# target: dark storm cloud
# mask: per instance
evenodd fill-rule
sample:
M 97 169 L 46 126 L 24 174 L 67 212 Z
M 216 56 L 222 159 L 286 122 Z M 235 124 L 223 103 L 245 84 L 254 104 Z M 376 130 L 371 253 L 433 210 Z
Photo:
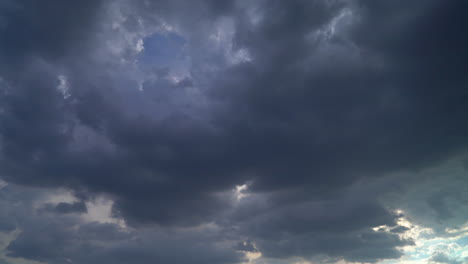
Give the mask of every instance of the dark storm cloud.
M 22 233 L 12 242 L 7 247 L 9 257 L 19 257 L 56 264 L 73 262 L 74 263 L 152 263 L 157 262 L 178 264 L 183 263 L 237 263 L 242 260 L 241 255 L 230 249 L 213 244 L 213 239 L 205 234 L 195 232 L 187 234 L 169 233 L 154 231 L 133 232 L 123 230 L 115 224 L 105 223 L 93 223 L 81 224 L 66 218 L 35 218 L 34 222 L 22 227 Z
M 9 234 L 13 239 L 7 243 L 6 249 L 0 248 L 0 256 L 5 256 L 5 263 L 17 263 L 19 257 L 53 264 L 72 263 L 150 263 L 159 262 L 176 264 L 181 263 L 239 263 L 242 259 L 242 255 L 232 249 L 230 245 L 217 244 L 219 236 L 215 231 L 208 229 L 199 229 L 186 231 L 180 230 L 164 230 L 147 228 L 142 230 L 124 228 L 114 223 L 91 222 L 83 220 L 79 214 L 45 214 L 41 206 L 36 209 L 37 205 L 50 205 L 47 200 L 52 189 L 38 189 L 12 185 L 8 185 L 0 190 L 1 199 L 0 206 L 1 220 L 6 216 L 12 217 L 14 224 L 14 228 L 7 231 L 1 223 L 1 236 Z M 14 234 L 13 229 L 20 231 Z
M 454 259 L 451 258 L 445 254 L 441 252 L 437 252 L 433 254 L 429 260 L 429 263 L 436 263 L 453 264 L 462 264 L 465 262 Z
M 366 262 L 375 262 L 382 259 L 396 259 L 402 256 L 402 252 L 395 248 L 412 244 L 402 242 L 397 235 L 371 231 L 359 233 L 350 233 L 345 235 L 327 234 L 315 240 L 312 234 L 296 236 L 291 239 L 286 236 L 275 243 L 265 240 L 259 240 L 258 244 L 260 248 L 267 252 L 266 257 L 281 258 L 296 256 L 300 256 L 307 258 L 318 255 L 323 254 L 339 259 L 343 257 L 349 261 Z
M 379 204 L 374 194 L 361 186 L 356 186 L 340 194 L 336 193 L 331 197 L 311 200 L 304 202 L 297 201 L 280 204 L 276 203 L 258 206 L 259 197 L 245 197 L 244 204 L 228 217 L 230 221 L 227 225 L 236 227 L 237 232 L 249 237 L 255 242 L 256 247 L 265 257 L 280 258 L 286 259 L 291 257 L 300 256 L 307 258 L 323 254 L 336 259 L 343 258 L 351 261 L 372 262 L 385 258 L 399 258 L 403 253 L 395 248 L 415 243 L 410 239 L 402 239 L 396 234 L 391 232 L 395 229 L 404 229 L 396 223 L 402 215 L 390 212 Z M 388 231 L 370 229 L 382 225 L 393 227 Z M 378 185 L 372 187 L 379 190 Z
M 468 97 L 466 68 L 468 39 L 464 34 L 466 1 L 423 1 L 416 3 L 380 1 L 299 1 L 200 1 L 195 4 L 184 1 L 88 1 L 77 3 L 54 1 L 42 5 L 32 1 L 2 1 L 0 37 L 1 135 L 1 173 L 7 181 L 26 185 L 69 188 L 84 200 L 107 193 L 115 200 L 113 212 L 135 227 L 152 223 L 166 228 L 191 227 L 212 221 L 228 231 L 231 239 L 252 241 L 265 256 L 280 258 L 322 255 L 356 261 L 375 261 L 385 258 L 397 258 L 402 254 L 395 248 L 410 243 L 397 236 L 404 228 L 396 225 L 397 216 L 377 200 L 383 192 L 397 192 L 401 186 L 414 184 L 415 178 L 353 192 L 355 182 L 375 179 L 391 172 L 420 169 L 447 159 L 466 150 L 468 126 L 464 121 L 468 108 Z M 39 234 L 41 223 L 23 225 L 27 230 L 8 246 L 13 256 L 60 263 L 86 249 L 92 252 L 77 263 L 98 263 L 105 254 L 121 256 L 114 261 L 145 263 L 162 254 L 147 247 L 153 238 L 145 236 L 140 243 L 130 240 L 97 252 L 90 236 L 83 235 L 78 246 L 74 238 L 88 232 L 71 229 L 69 221 L 49 227 L 54 239 L 43 242 Z M 145 39 L 147 32 L 167 24 L 175 27 L 187 46 L 189 77 L 180 82 L 171 82 L 171 68 L 140 64 L 132 58 L 138 51 L 136 39 Z M 231 253 L 207 251 L 200 263 L 228 263 L 237 260 Z M 231 190 L 245 183 L 254 195 L 237 206 Z M 47 210 L 59 212 L 86 212 L 83 202 L 76 204 L 57 204 Z M 435 195 L 428 203 L 444 217 L 452 217 L 444 208 L 444 197 Z M 231 64 L 224 53 L 248 50 L 249 60 Z M 231 27 L 233 32 L 226 49 L 216 49 L 212 39 L 221 38 Z M 170 240 L 170 246 L 197 244 L 193 239 Z M 382 225 L 394 226 L 392 234 L 370 229 Z M 182 263 L 188 259 L 171 260 L 163 254 L 166 263 Z M 187 256 L 206 249 L 194 247 L 186 252 Z M 6 231 L 13 228 L 8 219 L 2 225 Z M 151 256 L 146 260 L 129 261 L 139 256 Z M 64 247 L 61 254 L 53 247 Z
M 70 203 L 61 202 L 55 205 L 50 203 L 45 205 L 41 210 L 45 211 L 46 212 L 53 212 L 61 214 L 76 213 L 86 213 L 87 209 L 86 204 L 82 201 L 78 202 Z
M 395 227 L 390 230 L 390 232 L 395 233 L 403 233 L 411 229 L 407 228 L 409 227 L 399 226 L 397 227 Z
M 26 0 L 22 1 L 1 0 L 0 5 L 1 9 L 0 14 L 0 33 L 2 37 L 0 41 L 0 58 L 11 67 L 18 63 L 24 63 L 24 59 L 33 56 L 44 56 L 50 59 L 60 59 L 65 53 L 76 52 L 84 47 L 87 39 L 93 34 L 88 34 L 93 25 L 100 5 L 104 1 L 91 1 L 85 0 L 78 3 L 73 1 L 57 1 L 53 0 L 45 2 L 30 1 Z M 8 65 L 4 64 L 1 69 Z
M 21 224 L 22 220 L 29 218 L 31 213 L 31 209 L 33 205 L 33 201 L 39 198 L 40 196 L 36 190 L 29 188 L 21 188 L 15 187 L 11 185 L 6 186 L 1 188 L 0 191 L 0 232 L 4 233 L 8 233 L 17 229 Z
M 407 212 L 407 216 L 417 225 L 429 227 L 438 235 L 444 237 L 452 237 L 462 234 L 460 229 L 465 223 L 468 216 L 468 193 L 467 170 L 463 166 L 467 156 L 462 156 L 462 158 L 456 158 L 448 161 L 443 164 L 408 174 L 403 174 L 392 180 L 392 181 L 404 183 L 399 191 L 387 193 L 384 203 L 388 206 L 401 209 Z M 446 233 L 447 227 L 459 231 L 452 233 Z
M 221 115 L 222 122 L 228 122 L 235 135 L 243 135 L 233 144 L 241 152 L 249 155 L 232 155 L 255 161 L 257 169 L 269 172 L 259 175 L 259 188 L 266 188 L 272 184 L 281 185 L 301 182 L 317 184 L 344 182 L 360 174 L 377 174 L 397 169 L 412 169 L 422 167 L 464 148 L 468 128 L 463 120 L 467 107 L 466 76 L 464 72 L 464 51 L 459 52 L 460 42 L 466 42 L 465 38 L 456 38 L 462 33 L 462 13 L 451 12 L 451 8 L 459 10 L 464 9 L 451 2 L 446 4 L 415 6 L 415 16 L 403 22 L 390 18 L 404 16 L 410 6 L 394 4 L 399 8 L 382 7 L 387 2 L 378 1 L 351 7 L 352 14 L 357 17 L 342 35 L 332 36 L 322 51 L 319 43 L 307 40 L 307 34 L 321 23 L 305 20 L 309 13 L 304 11 L 302 22 L 301 13 L 283 3 L 277 8 L 265 8 L 264 21 L 244 36 L 239 32 L 241 44 L 253 49 L 254 65 L 240 65 L 226 74 L 226 81 L 221 81 L 216 92 L 227 98 L 232 104 L 231 120 Z M 269 30 L 268 25 L 275 25 L 274 29 L 288 27 L 291 20 L 300 22 L 300 27 L 291 26 L 290 30 L 276 31 Z M 293 174 L 294 177 L 271 177 L 275 172 Z M 282 19 L 276 12 L 294 15 L 294 19 Z M 369 38 L 376 36 L 382 45 L 375 47 Z M 379 22 L 391 23 L 395 20 L 395 24 L 379 27 Z M 389 19 L 379 17 L 380 7 Z M 231 99 L 237 96 L 239 101 L 233 104 Z M 297 10 L 308 10 L 305 4 Z M 415 51 L 424 52 L 420 58 Z M 395 48 L 385 43 L 396 43 Z M 305 170 L 308 165 L 313 171 Z M 281 41 L 273 41 L 276 36 Z

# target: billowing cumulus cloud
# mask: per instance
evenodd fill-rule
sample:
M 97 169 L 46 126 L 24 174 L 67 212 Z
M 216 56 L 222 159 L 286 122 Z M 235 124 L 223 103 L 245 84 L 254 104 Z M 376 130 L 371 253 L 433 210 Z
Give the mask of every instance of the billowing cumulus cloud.
M 411 3 L 399 1 L 296 0 L 220 1 L 139 1 L 117 0 L 89 1 L 0 1 L 0 178 L 0 216 L 1 263 L 203 263 L 386 262 L 407 260 L 446 263 L 463 263 L 468 212 L 466 154 L 468 143 L 468 92 L 465 2 L 428 0 Z M 434 241 L 444 241 L 447 247 L 435 246 Z

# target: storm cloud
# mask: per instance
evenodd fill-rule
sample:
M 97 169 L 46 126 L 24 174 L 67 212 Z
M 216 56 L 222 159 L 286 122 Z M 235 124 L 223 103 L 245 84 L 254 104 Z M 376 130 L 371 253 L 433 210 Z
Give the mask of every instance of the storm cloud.
M 453 240 L 466 236 L 468 178 L 465 165 L 468 142 L 468 95 L 466 15 L 467 2 L 429 0 L 407 3 L 403 1 L 326 1 L 322 0 L 148 1 L 107 0 L 97 1 L 0 1 L 0 179 L 0 239 L 5 240 L 2 255 L 7 263 L 26 260 L 47 263 L 251 263 L 338 262 L 373 262 L 402 259 L 428 234 Z M 446 256 L 433 252 L 426 253 L 425 262 L 461 263 L 463 255 Z

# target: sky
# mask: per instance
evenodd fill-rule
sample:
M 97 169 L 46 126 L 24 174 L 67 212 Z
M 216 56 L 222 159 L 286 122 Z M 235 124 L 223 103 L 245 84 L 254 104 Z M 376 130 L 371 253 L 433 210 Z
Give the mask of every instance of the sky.
M 0 0 L 0 264 L 364 264 L 468 264 L 468 34 L 468 1 L 462 0 L 192 0 Z

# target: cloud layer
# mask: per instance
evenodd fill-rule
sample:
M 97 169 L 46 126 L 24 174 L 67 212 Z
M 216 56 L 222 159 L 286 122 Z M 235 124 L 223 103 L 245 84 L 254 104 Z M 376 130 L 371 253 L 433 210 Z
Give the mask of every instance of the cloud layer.
M 0 190 L 0 231 L 9 237 L 3 253 L 6 261 L 39 261 L 45 263 L 246 263 L 250 254 L 261 253 L 260 261 L 328 261 L 373 262 L 402 257 L 408 247 L 417 245 L 413 226 L 404 226 L 402 218 L 431 229 L 438 236 L 452 237 L 448 230 L 463 230 L 467 214 L 466 201 L 468 185 L 465 162 L 468 139 L 468 80 L 466 69 L 468 39 L 464 33 L 466 2 L 426 0 L 415 3 L 384 1 L 274 1 L 138 1 L 20 1 L 0 0 L 0 177 L 6 182 Z M 90 207 L 103 196 L 113 205 L 107 218 L 93 219 Z M 73 199 L 50 201 L 50 192 L 65 189 Z M 458 263 L 462 260 L 435 253 L 428 261 Z

